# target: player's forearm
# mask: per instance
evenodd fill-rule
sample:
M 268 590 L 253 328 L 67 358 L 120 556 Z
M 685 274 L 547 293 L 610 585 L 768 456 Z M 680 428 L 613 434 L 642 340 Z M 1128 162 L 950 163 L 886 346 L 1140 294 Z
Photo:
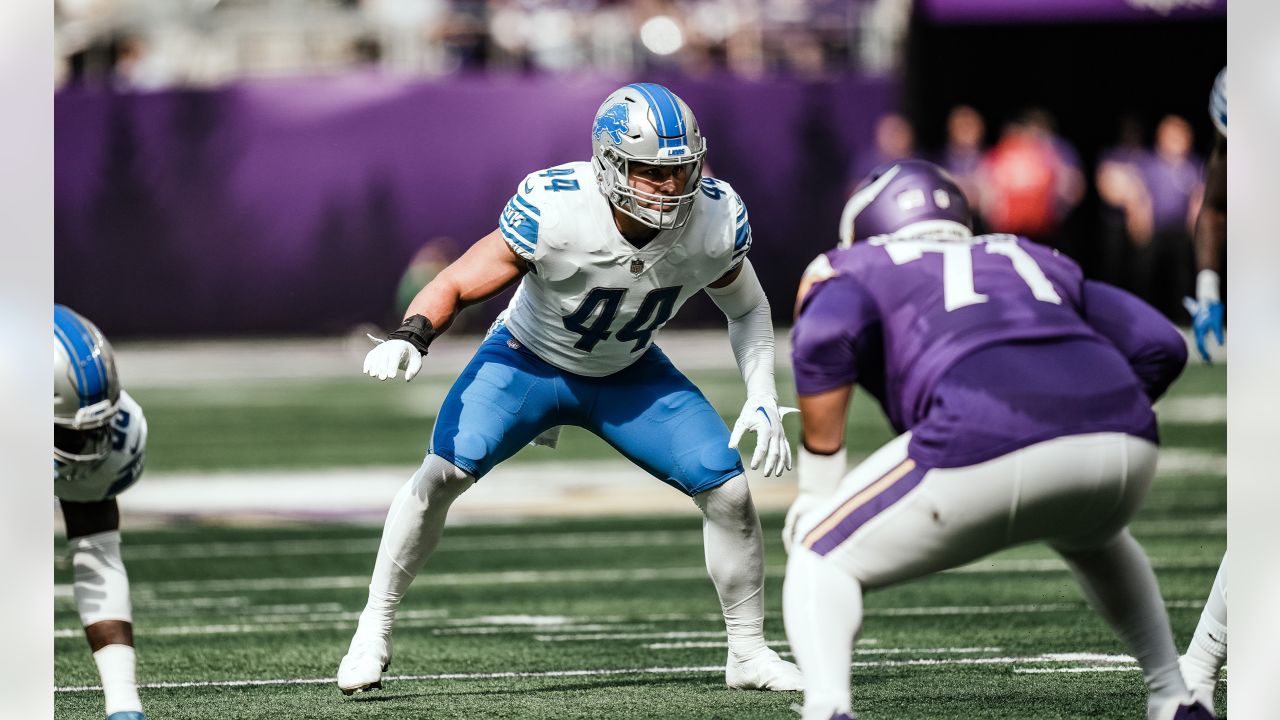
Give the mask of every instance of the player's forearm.
M 843 449 L 847 410 L 852 394 L 852 386 L 845 385 L 827 391 L 811 395 L 800 395 L 797 400 L 801 416 L 802 438 L 802 447 L 810 453 L 817 455 L 830 455 Z
M 468 306 L 491 298 L 518 281 L 527 269 L 525 262 L 513 254 L 498 232 L 494 231 L 475 243 L 457 260 L 443 270 L 417 294 L 406 311 L 405 318 L 420 314 L 428 319 L 437 334 L 443 332 L 453 321 L 461 310 Z
M 1198 270 L 1209 270 L 1221 275 L 1221 258 L 1226 243 L 1227 221 L 1227 169 L 1226 140 L 1220 136 L 1206 166 L 1203 202 L 1195 225 L 1194 238 Z
M 419 291 L 405 312 L 405 319 L 417 315 L 421 315 L 427 318 L 437 333 L 444 332 L 451 324 L 462 307 L 461 292 L 454 282 L 442 274 Z
M 1222 250 L 1225 246 L 1227 223 L 1226 212 L 1213 207 L 1206 202 L 1201 208 L 1195 226 L 1195 245 L 1197 270 L 1210 270 L 1220 275 L 1222 270 L 1221 265 Z

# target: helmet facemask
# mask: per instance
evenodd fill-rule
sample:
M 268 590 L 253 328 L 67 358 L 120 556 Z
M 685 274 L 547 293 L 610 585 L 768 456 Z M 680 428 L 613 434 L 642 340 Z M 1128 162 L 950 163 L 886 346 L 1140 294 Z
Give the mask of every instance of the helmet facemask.
M 630 158 L 612 148 L 604 148 L 600 155 L 604 158 L 592 158 L 602 190 L 613 206 L 623 213 L 650 227 L 662 230 L 680 228 L 687 222 L 697 195 L 705 151 L 705 147 L 691 158 L 685 157 L 674 159 L 646 158 Z M 633 187 L 630 183 L 631 171 L 636 164 L 653 165 L 683 165 L 689 167 L 687 178 L 679 194 L 670 196 L 647 192 Z
M 74 429 L 68 426 L 54 424 L 54 457 L 66 463 L 94 462 L 105 458 L 111 449 L 111 428 L 107 425 L 84 429 Z

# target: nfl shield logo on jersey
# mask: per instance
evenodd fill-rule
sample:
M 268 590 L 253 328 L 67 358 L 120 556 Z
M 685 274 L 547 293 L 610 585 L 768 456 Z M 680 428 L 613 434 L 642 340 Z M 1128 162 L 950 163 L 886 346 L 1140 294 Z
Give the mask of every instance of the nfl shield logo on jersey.
M 629 269 L 631 274 L 638 275 L 644 270 L 644 261 L 638 258 L 632 258 Z

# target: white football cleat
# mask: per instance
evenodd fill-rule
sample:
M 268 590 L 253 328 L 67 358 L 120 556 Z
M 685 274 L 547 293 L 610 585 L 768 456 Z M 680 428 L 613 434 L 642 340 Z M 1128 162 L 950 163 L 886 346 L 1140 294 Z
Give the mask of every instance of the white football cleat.
M 341 660 L 337 674 L 337 684 L 342 693 L 346 695 L 382 688 L 381 676 L 389 667 L 391 656 L 391 644 L 389 638 L 364 638 L 358 633 L 353 639 L 348 652 Z
M 799 669 L 795 664 L 784 660 L 774 651 L 766 647 L 749 658 L 738 658 L 730 651 L 726 666 L 726 685 L 731 689 L 781 691 L 800 691 L 804 689 L 803 678 Z

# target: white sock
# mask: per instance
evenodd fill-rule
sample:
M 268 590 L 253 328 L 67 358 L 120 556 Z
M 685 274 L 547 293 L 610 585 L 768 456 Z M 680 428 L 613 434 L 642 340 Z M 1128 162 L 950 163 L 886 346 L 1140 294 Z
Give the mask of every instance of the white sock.
M 1195 686 L 1213 686 L 1227 657 L 1227 558 L 1225 554 L 1192 639 L 1184 658 L 1184 668 L 1188 682 Z
M 725 621 L 728 646 L 731 653 L 738 658 L 749 658 L 767 647 L 764 638 L 763 582 L 764 578 L 762 531 L 745 476 L 737 476 L 719 487 L 695 496 L 694 501 L 704 513 L 704 553 L 708 572 L 718 593 Z
M 805 701 L 802 720 L 818 719 L 825 720 L 837 712 L 851 713 L 851 693 L 850 670 L 853 644 L 862 622 L 862 589 L 860 583 L 838 566 L 804 547 L 796 545 L 791 552 L 786 571 L 783 600 L 787 636 L 805 681 Z
M 105 711 L 108 716 L 116 712 L 131 711 L 141 712 L 142 708 L 137 689 L 135 672 L 136 662 L 135 651 L 133 647 L 121 644 L 110 644 L 93 653 L 103 687 L 105 699 Z
M 432 454 L 399 491 L 389 509 L 370 584 L 368 602 L 360 617 L 357 637 L 372 632 L 378 637 L 389 637 L 396 609 L 405 592 L 426 560 L 430 557 L 441 537 L 449 507 L 456 498 L 474 483 L 474 478 L 460 469 Z
M 1108 622 L 1140 665 L 1149 691 L 1148 711 L 1149 717 L 1171 703 L 1186 701 L 1190 696 L 1182 677 L 1167 614 L 1154 573 L 1146 554 L 1126 529 L 1100 547 L 1086 550 L 1059 550 L 1067 561 L 1091 606 Z

